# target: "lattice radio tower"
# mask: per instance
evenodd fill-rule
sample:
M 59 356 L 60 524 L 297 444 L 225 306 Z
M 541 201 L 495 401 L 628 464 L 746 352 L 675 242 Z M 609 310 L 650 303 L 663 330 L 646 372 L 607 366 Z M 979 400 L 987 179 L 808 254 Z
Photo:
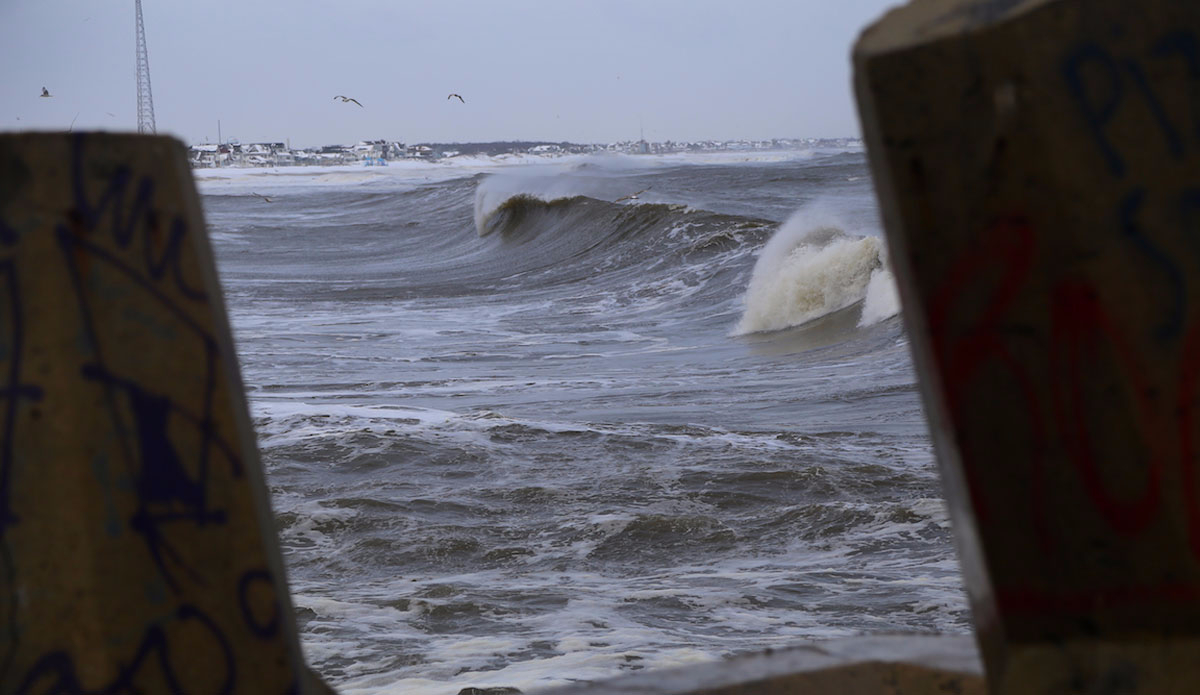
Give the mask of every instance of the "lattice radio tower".
M 136 6 L 136 44 L 137 76 L 137 105 L 138 133 L 156 134 L 156 128 L 152 96 L 147 48 L 142 13 L 141 0 L 135 0 Z

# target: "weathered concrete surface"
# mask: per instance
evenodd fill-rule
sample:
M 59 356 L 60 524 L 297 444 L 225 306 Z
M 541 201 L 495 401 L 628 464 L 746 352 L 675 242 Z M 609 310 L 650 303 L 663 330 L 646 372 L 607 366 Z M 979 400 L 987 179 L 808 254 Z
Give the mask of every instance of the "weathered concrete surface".
M 0 503 L 0 693 L 255 693 L 318 692 L 303 665 L 259 461 L 199 205 L 181 145 L 170 138 L 116 135 L 0 134 Z
M 742 656 L 719 662 L 633 675 L 604 682 L 540 691 L 538 695 L 826 695 L 984 695 L 986 690 L 974 642 L 971 638 L 921 635 L 885 635 L 826 641 L 792 649 Z
M 892 12 L 863 33 L 854 54 L 860 113 L 896 273 L 991 684 L 995 693 L 1179 693 L 1200 691 L 1200 240 L 1200 3 L 1175 0 L 920 0 Z

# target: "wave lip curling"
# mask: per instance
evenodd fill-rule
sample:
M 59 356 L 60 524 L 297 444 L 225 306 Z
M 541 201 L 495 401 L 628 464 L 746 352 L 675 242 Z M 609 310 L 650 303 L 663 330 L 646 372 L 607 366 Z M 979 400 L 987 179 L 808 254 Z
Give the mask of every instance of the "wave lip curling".
M 899 309 L 891 276 L 884 264 L 884 245 L 878 237 L 857 237 L 849 235 L 833 220 L 814 220 L 813 212 L 800 212 L 784 223 L 761 251 L 744 297 L 744 312 L 733 333 L 737 335 L 778 330 L 800 325 L 869 299 L 870 312 L 865 311 L 860 325 L 875 323 L 897 313 Z

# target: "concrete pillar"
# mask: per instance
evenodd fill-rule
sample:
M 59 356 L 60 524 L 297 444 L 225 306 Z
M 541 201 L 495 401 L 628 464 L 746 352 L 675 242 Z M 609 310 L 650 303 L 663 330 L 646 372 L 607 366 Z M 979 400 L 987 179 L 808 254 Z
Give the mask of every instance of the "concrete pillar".
M 261 469 L 203 219 L 182 146 L 171 138 L 127 135 L 0 134 L 0 588 L 0 691 L 7 693 L 316 693 L 304 668 Z
M 994 693 L 1184 693 L 1200 691 L 1200 197 L 1200 3 L 1166 0 L 920 0 L 892 11 L 863 33 L 853 52 L 859 108 L 911 341 L 953 518 L 990 684 Z

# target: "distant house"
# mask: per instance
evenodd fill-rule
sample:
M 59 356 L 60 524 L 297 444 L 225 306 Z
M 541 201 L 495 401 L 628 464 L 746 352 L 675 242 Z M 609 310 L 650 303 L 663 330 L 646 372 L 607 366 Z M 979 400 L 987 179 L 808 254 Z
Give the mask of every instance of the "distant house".
M 219 150 L 219 145 L 214 145 L 205 144 L 203 145 L 192 145 L 189 149 L 189 162 L 193 168 L 209 168 L 218 166 Z
M 393 153 L 397 150 L 396 143 L 390 143 L 383 139 L 377 140 L 365 140 L 359 142 L 352 148 L 356 159 L 368 165 L 386 165 L 388 159 L 394 158 Z
M 277 166 L 276 143 L 251 143 L 242 146 L 243 163 L 247 165 L 260 167 Z
M 385 159 L 398 159 L 404 157 L 406 153 L 406 147 L 404 143 L 394 141 L 386 143 L 385 152 Z
M 307 150 L 298 150 L 290 152 L 295 164 L 300 165 L 312 165 L 318 163 L 318 153 Z
M 337 145 L 327 145 L 322 147 L 317 156 L 318 163 L 325 165 L 347 164 L 355 160 L 355 154 L 352 147 Z
M 384 141 L 364 141 L 357 142 L 352 149 L 357 157 L 377 156 L 381 155 L 385 144 Z

